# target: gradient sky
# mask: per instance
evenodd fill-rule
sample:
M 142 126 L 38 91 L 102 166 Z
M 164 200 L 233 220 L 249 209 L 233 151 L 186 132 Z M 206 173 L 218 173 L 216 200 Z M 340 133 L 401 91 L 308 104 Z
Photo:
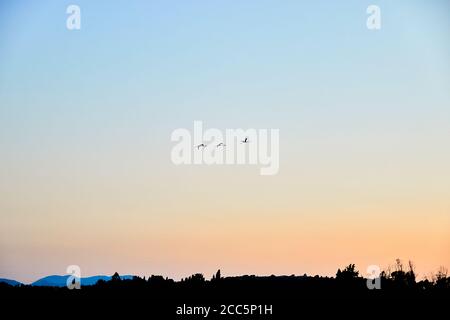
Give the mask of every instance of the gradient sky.
M 83 276 L 118 273 L 143 275 L 160 274 L 177 279 L 199 271 L 209 278 L 219 267 L 224 275 L 251 274 L 335 274 L 337 268 L 354 262 L 363 273 L 369 264 L 385 267 L 397 258 L 414 260 L 420 277 L 450 264 L 450 11 L 449 1 L 261 1 L 2 1 L 0 5 L 0 276 L 28 282 L 49 274 L 64 274 L 68 265 L 80 265 Z M 170 133 L 176 128 L 192 128 L 194 120 L 202 120 L 206 128 L 280 128 L 280 172 L 274 176 L 260 176 L 257 166 L 174 166 L 170 159 Z M 382 28 L 378 32 L 366 29 L 366 7 L 372 3 L 381 6 Z M 66 30 L 66 8 L 70 3 L 81 6 L 81 31 Z

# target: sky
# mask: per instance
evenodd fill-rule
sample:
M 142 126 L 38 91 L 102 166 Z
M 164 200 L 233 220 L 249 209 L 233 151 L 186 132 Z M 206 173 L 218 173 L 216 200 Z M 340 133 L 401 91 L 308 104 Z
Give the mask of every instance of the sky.
M 68 265 L 80 265 L 82 276 L 118 273 L 142 275 L 160 274 L 178 279 L 200 271 L 208 278 L 220 267 L 223 275 L 256 274 L 309 274 L 334 275 L 337 269 L 354 262 L 364 276 L 368 265 L 389 266 L 398 258 L 415 262 L 420 278 L 450 263 L 450 4 L 444 1 L 249 1 L 18 1 L 0 3 L 0 276 L 28 283 L 49 274 L 65 274 Z M 280 167 L 278 175 L 262 176 L 255 165 L 174 165 L 171 160 L 171 133 L 178 128 L 192 129 L 195 120 L 202 120 L 205 127 L 223 130 L 237 128 L 280 129 Z M 73 3 L 81 8 L 81 30 L 66 29 L 67 7 Z M 381 30 L 366 29 L 367 7 L 373 3 L 381 8 Z

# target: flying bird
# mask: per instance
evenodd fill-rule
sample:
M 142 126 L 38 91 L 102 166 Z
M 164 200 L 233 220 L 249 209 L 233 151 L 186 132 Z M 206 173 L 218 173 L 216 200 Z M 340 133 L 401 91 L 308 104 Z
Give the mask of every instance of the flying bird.
M 217 148 L 221 146 L 223 147 L 227 146 L 225 144 L 221 142 L 222 143 L 217 144 L 216 148 L 217 146 Z
M 200 144 L 196 146 L 198 150 L 202 147 L 202 148 L 206 148 L 206 146 L 203 142 L 202 144 Z
M 249 141 L 248 142 L 248 137 L 247 137 L 242 141 L 240 142 L 243 143 L 248 143 Z

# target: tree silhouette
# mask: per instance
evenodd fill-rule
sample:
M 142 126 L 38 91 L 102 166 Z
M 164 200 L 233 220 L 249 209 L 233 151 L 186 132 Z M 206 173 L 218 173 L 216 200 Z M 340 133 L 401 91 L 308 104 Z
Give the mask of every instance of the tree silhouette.
M 441 266 L 438 271 L 434 277 L 434 283 L 437 289 L 446 289 L 450 288 L 450 277 L 447 277 L 448 271 L 448 269 L 442 266 Z
M 120 275 L 116 272 L 115 272 L 112 277 L 111 280 L 113 282 L 117 282 L 121 281 L 121 279 Z
M 416 283 L 416 277 L 414 269 L 415 269 L 414 265 L 410 260 L 408 263 L 408 270 L 406 271 L 400 259 L 396 259 L 396 263 L 394 267 L 395 271 L 391 272 L 388 276 L 389 280 L 390 278 L 394 284 L 394 286 L 401 289 L 407 287 L 414 287 Z
M 221 274 L 220 269 L 215 273 L 217 274 L 213 275 L 211 280 L 214 281 L 220 280 L 221 278 Z
M 347 267 L 346 266 L 342 272 L 339 268 L 336 274 L 336 279 L 340 280 L 347 281 L 357 278 L 358 278 L 359 273 L 356 269 L 356 268 L 355 264 L 349 264 Z

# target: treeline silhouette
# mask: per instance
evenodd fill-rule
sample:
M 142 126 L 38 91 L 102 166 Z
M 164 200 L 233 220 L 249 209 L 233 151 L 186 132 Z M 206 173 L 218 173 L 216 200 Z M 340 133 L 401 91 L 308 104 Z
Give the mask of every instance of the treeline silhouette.
M 85 286 L 81 283 L 81 289 L 70 290 L 66 287 L 39 287 L 27 285 L 16 286 L 14 287 L 0 282 L 0 291 L 2 296 L 6 296 L 11 300 L 51 300 L 71 303 L 92 301 L 140 301 L 154 312 L 173 312 L 174 308 L 182 304 L 209 304 L 213 305 L 226 304 L 274 304 L 278 311 L 290 314 L 300 307 L 305 308 L 319 305 L 317 312 L 326 312 L 319 306 L 346 306 L 351 308 L 390 305 L 400 307 L 404 301 L 418 301 L 422 304 L 427 301 L 434 306 L 444 306 L 450 299 L 450 278 L 446 269 L 441 267 L 437 273 L 425 279 L 417 280 L 414 265 L 410 262 L 405 266 L 398 259 L 395 264 L 382 271 L 379 277 L 380 289 L 369 289 L 365 278 L 360 274 L 354 263 L 338 270 L 334 277 L 301 275 L 279 276 L 260 276 L 250 275 L 223 277 L 219 269 L 208 281 L 201 272 L 177 281 L 158 275 L 153 275 L 147 278 L 135 276 L 131 279 L 121 279 L 118 273 L 114 274 L 110 281 L 99 280 L 95 285 Z

